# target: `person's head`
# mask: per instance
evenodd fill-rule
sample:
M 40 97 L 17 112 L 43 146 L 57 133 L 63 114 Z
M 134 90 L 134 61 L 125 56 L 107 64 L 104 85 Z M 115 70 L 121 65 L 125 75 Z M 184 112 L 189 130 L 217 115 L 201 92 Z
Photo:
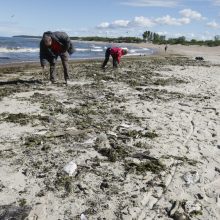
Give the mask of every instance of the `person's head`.
M 52 43 L 52 39 L 51 36 L 47 35 L 44 35 L 43 37 L 43 41 L 46 47 L 50 47 Z
M 125 48 L 121 51 L 123 51 L 123 55 L 126 55 L 128 53 L 128 49 L 126 48 Z

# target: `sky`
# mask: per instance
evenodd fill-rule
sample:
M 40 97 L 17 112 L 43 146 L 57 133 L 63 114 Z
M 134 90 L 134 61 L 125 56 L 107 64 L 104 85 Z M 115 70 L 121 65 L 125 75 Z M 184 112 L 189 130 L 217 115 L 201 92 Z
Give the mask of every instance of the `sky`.
M 150 31 L 163 35 L 167 38 L 184 36 L 188 39 L 203 39 L 201 40 L 213 39 L 215 35 L 220 35 L 220 0 L 64 0 L 60 1 L 54 0 L 0 0 L 1 5 L 0 10 L 0 36 L 29 35 L 41 35 L 46 31 L 64 31 L 71 36 L 97 36 L 112 37 L 125 36 L 142 37 L 143 32 Z

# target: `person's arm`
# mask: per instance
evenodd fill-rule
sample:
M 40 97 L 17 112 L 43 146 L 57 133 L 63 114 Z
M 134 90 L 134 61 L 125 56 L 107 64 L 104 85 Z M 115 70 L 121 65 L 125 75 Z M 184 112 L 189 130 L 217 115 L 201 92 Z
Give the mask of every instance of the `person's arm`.
M 45 55 L 46 51 L 45 53 L 45 47 L 43 43 L 43 40 L 41 40 L 40 45 L 40 59 L 41 67 L 45 68 L 46 64 L 46 60 Z

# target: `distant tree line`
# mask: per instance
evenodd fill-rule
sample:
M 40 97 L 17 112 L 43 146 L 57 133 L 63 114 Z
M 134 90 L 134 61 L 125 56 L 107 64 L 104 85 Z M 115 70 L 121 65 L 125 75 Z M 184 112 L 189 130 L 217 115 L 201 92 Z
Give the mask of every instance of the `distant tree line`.
M 209 47 L 216 46 L 220 46 L 220 35 L 216 35 L 213 40 L 197 40 L 195 39 L 187 40 L 185 36 L 181 36 L 177 38 L 170 38 L 166 40 L 166 36 L 157 34 L 157 33 L 152 32 L 148 31 L 145 31 L 142 36 L 143 36 L 143 41 L 146 42 L 151 42 L 155 44 L 174 44 L 191 45 L 198 45 L 203 46 L 201 45 L 207 46 L 211 46 Z
M 143 39 L 136 37 L 119 37 L 115 38 L 111 37 L 106 37 L 92 36 L 88 36 L 86 37 L 70 37 L 72 41 L 73 40 L 90 41 L 99 41 L 103 42 L 118 43 L 139 43 L 143 42 Z M 13 37 L 30 38 L 42 38 L 42 36 L 38 36 L 22 35 L 16 35 L 18 36 L 13 36 Z
M 197 40 L 195 39 L 187 40 L 185 36 L 181 36 L 177 38 L 172 38 L 166 39 L 166 35 L 160 35 L 156 33 L 149 31 L 145 31 L 142 36 L 142 38 L 134 37 L 116 37 L 118 38 L 108 37 L 91 36 L 85 37 L 71 37 L 70 36 L 71 40 L 92 41 L 99 41 L 111 43 L 133 43 L 150 42 L 154 44 L 172 44 L 193 45 L 198 45 L 211 46 L 209 47 L 216 46 L 220 46 L 220 35 L 216 35 L 213 40 Z M 15 36 L 13 37 L 33 38 L 41 38 L 41 36 L 17 35 L 19 36 Z
M 14 36 L 13 37 L 28 38 L 42 38 L 42 36 L 38 36 L 28 35 L 16 35 Z
M 104 42 L 119 43 L 139 43 L 143 42 L 143 39 L 135 37 L 119 37 L 115 38 L 105 37 L 91 36 L 87 36 L 89 37 L 71 37 L 71 40 L 75 40 L 90 41 L 100 41 Z
M 142 36 L 143 36 L 143 39 L 146 43 L 146 41 L 148 42 L 152 42 L 156 44 L 159 43 L 165 43 L 166 39 L 167 38 L 163 35 L 160 35 L 156 33 L 149 31 L 145 31 Z

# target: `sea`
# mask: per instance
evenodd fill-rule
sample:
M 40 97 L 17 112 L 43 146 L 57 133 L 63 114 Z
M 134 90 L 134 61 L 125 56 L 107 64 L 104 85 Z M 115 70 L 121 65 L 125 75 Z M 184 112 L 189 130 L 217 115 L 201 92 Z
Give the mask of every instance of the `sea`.
M 40 38 L 34 38 L 12 37 L 0 37 L 0 64 L 28 62 L 35 62 L 39 61 L 39 50 Z M 141 56 L 150 55 L 154 53 L 155 51 L 149 48 L 142 48 L 123 43 L 123 44 L 105 43 L 100 44 L 100 43 L 89 42 L 77 41 L 73 41 L 74 49 L 75 47 L 75 52 L 70 56 L 70 60 L 100 58 L 104 58 L 105 54 L 105 50 L 109 47 L 115 46 L 125 48 L 129 50 L 128 56 L 134 55 Z

